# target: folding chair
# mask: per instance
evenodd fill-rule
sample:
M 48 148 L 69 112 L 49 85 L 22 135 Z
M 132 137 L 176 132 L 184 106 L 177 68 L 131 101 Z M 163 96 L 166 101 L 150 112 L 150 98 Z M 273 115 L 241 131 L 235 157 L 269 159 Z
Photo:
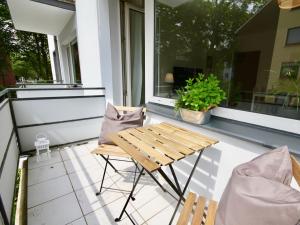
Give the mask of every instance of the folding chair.
M 104 182 L 107 170 L 108 165 L 117 173 L 121 172 L 130 173 L 134 173 L 133 184 L 134 185 L 136 177 L 136 174 L 141 171 L 135 161 L 132 160 L 130 155 L 125 152 L 124 150 L 117 146 L 113 145 L 105 144 L 101 144 L 103 145 L 99 145 L 96 149 L 91 152 L 93 154 L 100 155 L 105 161 L 105 165 L 102 179 L 99 191 L 96 194 L 97 196 L 101 194 L 102 189 L 116 190 L 118 191 L 129 192 L 132 190 L 125 190 L 108 187 L 104 187 Z M 129 162 L 134 164 L 135 166 L 135 170 L 133 171 L 129 171 L 119 170 L 113 165 L 111 161 L 116 161 Z M 132 112 L 138 109 L 137 107 L 136 107 L 115 106 L 115 107 L 119 112 L 121 114 L 125 114 L 128 112 Z M 144 114 L 146 112 L 146 108 L 144 108 L 143 110 Z M 131 200 L 135 200 L 133 196 Z M 145 119 L 145 114 L 144 116 L 144 121 Z M 114 158 L 114 157 L 118 157 L 119 158 Z
M 185 202 L 182 210 L 181 210 L 179 218 L 177 222 L 177 225 L 185 225 L 190 224 L 190 220 L 191 221 L 191 225 L 214 225 L 218 204 L 217 202 L 212 200 L 208 200 L 204 197 L 200 196 L 197 198 L 196 194 L 192 192 L 190 192 Z M 292 155 L 291 157 L 292 161 L 293 175 L 295 179 L 299 186 L 300 186 L 300 164 Z M 175 215 L 175 211 L 172 218 L 172 220 Z

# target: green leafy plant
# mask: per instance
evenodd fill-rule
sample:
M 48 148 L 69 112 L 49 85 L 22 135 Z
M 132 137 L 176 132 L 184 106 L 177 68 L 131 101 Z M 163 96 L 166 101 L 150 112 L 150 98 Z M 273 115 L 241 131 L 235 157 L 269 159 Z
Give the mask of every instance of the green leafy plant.
M 222 101 L 226 99 L 225 93 L 220 87 L 220 82 L 215 75 L 211 74 L 206 77 L 202 74 L 198 74 L 197 78 L 193 78 L 186 81 L 187 85 L 183 89 L 177 90 L 178 98 L 175 105 L 175 109 L 178 110 L 181 108 L 197 111 L 207 111 L 219 105 Z

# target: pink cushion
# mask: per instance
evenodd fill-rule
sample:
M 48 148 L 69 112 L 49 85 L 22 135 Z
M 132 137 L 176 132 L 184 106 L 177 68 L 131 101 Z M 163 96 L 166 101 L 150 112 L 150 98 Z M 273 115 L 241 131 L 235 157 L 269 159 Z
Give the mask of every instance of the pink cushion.
M 292 176 L 292 165 L 290 155 L 286 146 L 274 150 L 266 153 L 258 157 L 247 163 L 241 165 L 235 168 L 220 201 L 216 217 L 215 225 L 300 225 L 300 192 L 290 187 Z
M 110 133 L 114 133 L 130 128 L 134 128 L 143 126 L 143 108 L 138 108 L 136 111 L 130 112 L 125 113 L 127 114 L 121 115 L 115 107 L 109 103 L 108 102 L 106 111 L 102 125 L 102 127 L 98 142 L 100 144 L 113 144 L 111 140 L 107 137 Z

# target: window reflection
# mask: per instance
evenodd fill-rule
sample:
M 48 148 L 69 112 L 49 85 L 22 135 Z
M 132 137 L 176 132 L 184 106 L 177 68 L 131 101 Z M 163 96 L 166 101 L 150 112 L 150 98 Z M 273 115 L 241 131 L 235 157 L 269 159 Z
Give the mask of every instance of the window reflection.
M 194 76 L 198 73 L 208 74 L 213 73 L 218 76 L 228 97 L 222 106 L 243 110 L 296 119 L 300 119 L 300 105 L 299 101 L 300 87 L 300 42 L 300 34 L 299 30 L 300 22 L 300 10 L 280 10 L 276 1 L 255 0 L 243 1 L 214 1 L 192 0 L 156 0 L 155 7 L 155 86 L 154 95 L 167 98 L 176 98 L 176 90 L 184 86 L 187 79 Z

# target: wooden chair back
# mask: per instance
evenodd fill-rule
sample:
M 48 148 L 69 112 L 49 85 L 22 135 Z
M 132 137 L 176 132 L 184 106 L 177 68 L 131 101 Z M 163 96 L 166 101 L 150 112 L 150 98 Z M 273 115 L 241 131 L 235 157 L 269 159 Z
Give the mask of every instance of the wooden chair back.
M 296 159 L 294 156 L 291 156 L 292 163 L 293 175 L 296 181 L 300 188 L 300 164 Z

